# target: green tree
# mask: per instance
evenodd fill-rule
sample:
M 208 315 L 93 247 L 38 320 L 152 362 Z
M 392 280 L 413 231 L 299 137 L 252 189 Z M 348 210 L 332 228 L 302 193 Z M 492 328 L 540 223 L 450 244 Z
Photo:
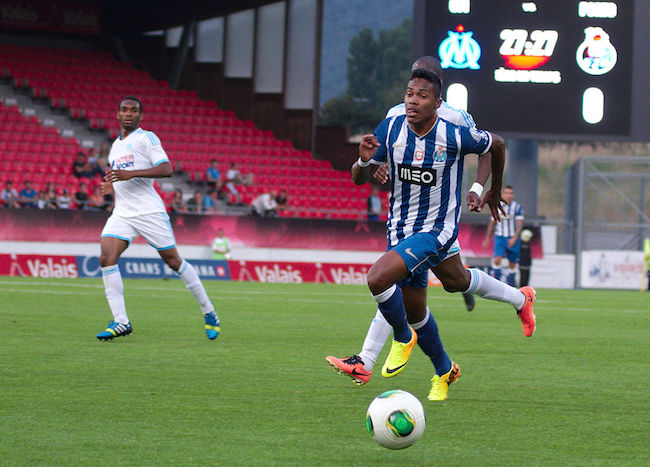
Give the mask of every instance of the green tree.
M 347 87 L 343 94 L 332 99 L 322 106 L 320 112 L 320 125 L 338 125 L 348 127 L 351 133 L 358 133 L 372 131 L 388 109 L 403 100 L 405 86 L 410 70 L 411 58 L 410 54 L 412 38 L 412 20 L 405 20 L 400 26 L 391 30 L 380 30 L 376 36 L 369 28 L 362 29 L 350 40 L 347 61 Z

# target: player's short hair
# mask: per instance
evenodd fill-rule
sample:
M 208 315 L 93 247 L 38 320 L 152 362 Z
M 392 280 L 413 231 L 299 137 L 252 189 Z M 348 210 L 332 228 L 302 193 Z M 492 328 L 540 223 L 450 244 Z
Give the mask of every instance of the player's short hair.
M 121 107 L 121 105 L 123 101 L 127 100 L 131 100 L 137 102 L 139 106 L 139 112 L 142 113 L 143 111 L 143 106 L 141 101 L 137 97 L 133 96 L 125 96 L 119 101 L 118 106 L 118 111 Z
M 411 72 L 410 79 L 414 79 L 419 78 L 424 79 L 432 83 L 437 93 L 439 98 L 441 92 L 442 84 L 440 77 L 434 73 L 426 69 L 422 68 L 417 68 Z
M 502 188 L 504 189 L 509 189 L 514 191 L 513 187 L 511 185 L 507 185 Z

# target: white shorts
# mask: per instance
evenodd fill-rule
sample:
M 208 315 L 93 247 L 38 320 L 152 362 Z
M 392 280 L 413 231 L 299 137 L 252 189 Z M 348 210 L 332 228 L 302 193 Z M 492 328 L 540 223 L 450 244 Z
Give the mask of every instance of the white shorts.
M 153 213 L 131 217 L 123 217 L 113 214 L 107 220 L 100 237 L 113 237 L 130 242 L 140 235 L 152 246 L 158 250 L 167 250 L 176 247 L 174 235 L 168 215 L 164 212 Z

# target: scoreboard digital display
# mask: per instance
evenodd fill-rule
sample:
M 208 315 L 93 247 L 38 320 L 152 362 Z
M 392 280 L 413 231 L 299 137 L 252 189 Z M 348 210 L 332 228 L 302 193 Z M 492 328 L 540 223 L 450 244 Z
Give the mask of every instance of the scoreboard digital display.
M 444 73 L 443 97 L 452 106 L 465 109 L 472 114 L 480 127 L 510 135 L 544 136 L 555 135 L 630 136 L 635 1 L 583 1 L 561 0 L 520 1 L 511 0 L 433 0 L 416 2 L 416 50 L 440 58 Z

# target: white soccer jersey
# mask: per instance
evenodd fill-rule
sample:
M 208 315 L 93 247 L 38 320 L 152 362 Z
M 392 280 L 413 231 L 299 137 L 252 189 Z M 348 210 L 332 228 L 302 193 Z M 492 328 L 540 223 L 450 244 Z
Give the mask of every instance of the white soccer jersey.
M 513 200 L 509 205 L 502 201 L 501 205 L 507 214 L 501 216 L 501 222 L 496 222 L 495 236 L 511 237 L 515 235 L 516 231 L 516 220 L 523 220 L 524 218 L 523 208 L 520 204 Z
M 490 133 L 475 128 L 461 127 L 439 118 L 432 129 L 422 137 L 418 137 L 409 127 L 405 115 L 384 119 L 375 130 L 375 135 L 380 145 L 373 160 L 377 165 L 388 160 L 391 192 L 387 226 L 389 244 L 393 246 L 414 233 L 437 230 L 442 247 L 449 248 L 456 239 L 461 211 L 461 192 L 464 155 L 472 153 L 483 154 L 489 150 L 492 142 Z
M 115 170 L 139 170 L 148 169 L 169 161 L 168 157 L 161 145 L 159 138 L 152 132 L 138 128 L 131 133 L 123 140 L 120 135 L 114 142 L 109 153 L 109 166 Z M 128 180 L 113 183 L 115 194 L 115 207 L 112 214 L 124 217 L 131 217 L 140 215 L 166 211 L 163 201 L 154 188 L 154 178 L 133 178 Z
M 443 100 L 440 106 L 437 110 L 437 113 L 439 117 L 458 126 L 473 127 L 477 127 L 471 115 L 464 111 L 455 108 L 451 106 Z M 405 115 L 405 104 L 402 102 L 388 110 L 385 118 L 389 118 L 394 116 Z

